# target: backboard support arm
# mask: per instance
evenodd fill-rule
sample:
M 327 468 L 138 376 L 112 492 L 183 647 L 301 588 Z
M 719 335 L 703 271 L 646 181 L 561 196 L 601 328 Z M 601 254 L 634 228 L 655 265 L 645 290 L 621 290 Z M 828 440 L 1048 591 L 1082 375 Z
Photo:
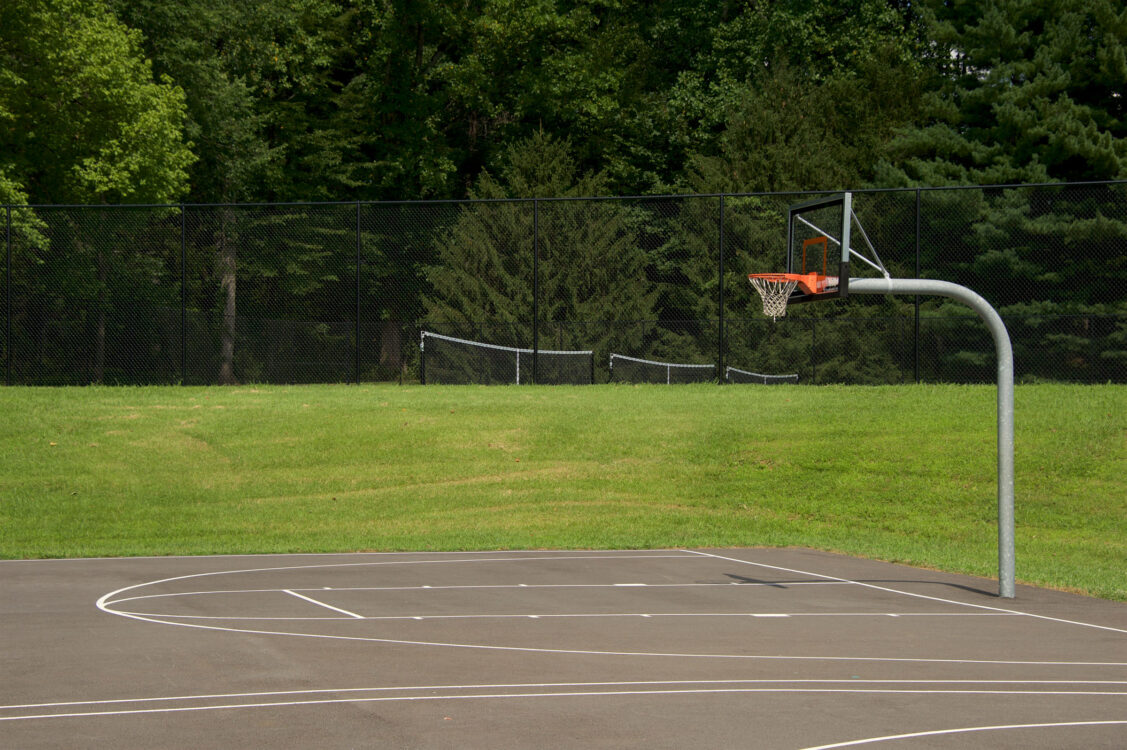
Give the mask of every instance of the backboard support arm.
M 966 304 L 973 309 L 986 324 L 993 338 L 997 354 L 997 476 L 999 597 L 1004 598 L 1015 598 L 1014 493 L 1014 388 L 1012 345 L 1003 321 L 994 308 L 982 297 L 968 288 L 946 281 L 924 279 L 854 278 L 849 281 L 850 292 L 854 294 L 892 294 L 944 296 Z
M 855 257 L 881 273 L 887 278 L 889 273 L 884 267 L 876 253 L 863 228 L 858 221 L 858 226 L 866 243 L 876 258 L 876 263 L 872 260 L 850 247 L 848 249 L 848 257 Z M 794 218 L 799 222 L 823 236 L 835 245 L 840 247 L 842 243 L 835 237 L 831 234 L 820 228 L 800 215 Z M 856 218 L 855 213 L 850 212 L 851 217 Z

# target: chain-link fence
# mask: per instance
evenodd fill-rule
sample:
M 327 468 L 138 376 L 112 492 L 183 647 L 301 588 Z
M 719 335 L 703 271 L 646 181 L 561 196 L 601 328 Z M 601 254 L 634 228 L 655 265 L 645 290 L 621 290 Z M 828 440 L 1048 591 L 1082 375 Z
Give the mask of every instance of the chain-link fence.
M 708 371 L 717 381 L 750 382 L 716 376 L 734 369 L 766 376 L 797 376 L 799 383 L 992 382 L 995 350 L 986 328 L 968 308 L 940 298 L 855 297 L 793 307 L 777 322 L 763 316 L 746 274 L 784 270 L 787 206 L 815 194 L 746 195 L 454 202 L 132 206 L 4 206 L 3 324 L 0 342 L 6 384 L 172 384 L 420 381 L 422 332 L 532 352 L 521 382 L 537 382 L 540 351 L 592 351 L 588 380 L 651 380 L 681 364 L 685 372 Z M 1022 381 L 1127 382 L 1127 183 L 855 191 L 854 213 L 893 277 L 944 279 L 972 288 L 999 310 L 1013 338 L 1017 378 Z M 626 367 L 633 359 L 669 364 L 667 368 Z

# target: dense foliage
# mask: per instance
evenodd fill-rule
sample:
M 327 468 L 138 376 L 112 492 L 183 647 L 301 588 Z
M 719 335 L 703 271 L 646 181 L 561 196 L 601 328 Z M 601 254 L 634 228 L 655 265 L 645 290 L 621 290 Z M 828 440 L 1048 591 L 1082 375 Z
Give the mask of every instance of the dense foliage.
M 719 276 L 719 207 L 705 200 L 520 204 L 519 199 L 681 193 L 742 193 L 1127 178 L 1127 10 L 1116 0 L 723 0 L 259 0 L 10 0 L 0 5 L 0 204 L 235 203 L 310 201 L 386 201 L 345 207 L 161 209 L 134 221 L 119 213 L 16 208 L 9 214 L 13 271 L 3 280 L 17 319 L 4 350 L 30 351 L 38 363 L 65 319 L 74 342 L 90 342 L 88 379 L 103 381 L 106 341 L 131 329 L 140 298 L 154 309 L 185 308 L 183 324 L 220 353 L 204 365 L 221 383 L 267 376 L 247 353 L 248 326 L 274 326 L 290 315 L 328 327 L 292 348 L 350 346 L 384 378 L 404 373 L 417 326 L 527 346 L 535 329 L 548 346 L 624 350 L 681 360 L 711 359 L 722 304 L 729 319 L 741 316 L 751 302 L 743 274 L 773 269 L 785 198 L 733 197 L 724 216 L 728 257 Z M 1030 348 L 1086 366 L 1095 358 L 1124 363 L 1127 228 L 1117 193 L 985 191 L 927 193 L 921 213 L 918 267 L 896 268 L 972 284 L 1008 314 L 1027 321 Z M 841 334 L 842 356 L 822 366 L 825 377 L 880 383 L 892 370 L 887 353 Z M 916 221 L 914 204 L 890 197 L 887 207 L 867 208 L 866 226 L 891 240 Z M 733 343 L 731 355 L 773 355 L 791 346 L 782 328 Z M 492 200 L 412 208 L 387 201 L 435 198 Z M 1043 316 L 1076 316 L 1067 332 L 1038 328 Z M 974 348 L 940 330 L 943 352 Z M 155 352 L 170 348 L 148 331 L 134 334 Z M 1092 334 L 1088 316 L 1105 316 L 1114 330 Z
M 99 202 L 461 198 L 470 194 L 484 168 L 499 168 L 512 146 L 541 132 L 570 143 L 580 171 L 600 172 L 607 193 L 645 194 L 674 191 L 830 189 L 875 184 L 983 183 L 1127 177 L 1123 92 L 1127 77 L 1127 12 L 1116 0 L 813 0 L 804 3 L 696 0 L 482 0 L 265 0 L 251 4 L 232 0 L 34 0 L 10 0 L 0 13 L 0 202 Z

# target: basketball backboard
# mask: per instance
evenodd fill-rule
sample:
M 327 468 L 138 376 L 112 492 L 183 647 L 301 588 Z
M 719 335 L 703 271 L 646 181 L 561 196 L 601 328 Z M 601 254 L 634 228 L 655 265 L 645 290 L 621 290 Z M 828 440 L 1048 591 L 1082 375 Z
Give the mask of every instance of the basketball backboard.
M 824 277 L 816 292 L 798 285 L 787 302 L 793 304 L 819 299 L 848 296 L 852 193 L 846 192 L 788 206 L 786 274 L 813 274 Z
M 749 274 L 749 280 L 763 299 L 764 313 L 776 319 L 784 316 L 788 304 L 849 296 L 850 258 L 856 258 L 888 278 L 889 274 L 853 210 L 852 193 L 844 193 L 808 200 L 788 207 L 786 264 L 786 272 Z M 852 234 L 854 227 L 871 257 L 851 246 Z

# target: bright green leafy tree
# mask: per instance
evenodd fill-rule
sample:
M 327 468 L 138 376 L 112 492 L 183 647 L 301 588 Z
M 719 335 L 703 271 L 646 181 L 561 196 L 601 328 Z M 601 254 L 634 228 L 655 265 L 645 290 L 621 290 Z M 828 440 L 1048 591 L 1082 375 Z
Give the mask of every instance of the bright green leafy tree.
M 5 200 L 45 203 L 132 203 L 171 201 L 185 192 L 193 156 L 183 137 L 185 101 L 183 92 L 166 78 L 155 80 L 151 65 L 142 55 L 140 35 L 121 24 L 102 2 L 13 0 L 0 7 L 0 131 L 0 186 Z M 126 228 L 108 225 L 110 214 L 91 215 L 81 226 L 71 221 L 71 214 L 51 213 L 52 225 L 47 227 L 43 212 L 15 211 L 16 276 L 11 280 L 22 310 L 39 309 L 20 326 L 34 340 L 42 340 L 48 307 L 55 305 L 54 316 L 90 316 L 76 322 L 93 338 L 91 380 L 103 380 L 108 317 L 114 306 L 110 287 L 116 280 L 148 276 L 152 287 L 160 287 L 153 275 L 162 264 L 152 256 L 163 248 L 140 251 Z M 80 312 L 60 302 L 64 299 L 89 300 Z
M 179 4 L 152 0 L 113 0 L 119 16 L 142 30 L 156 69 L 172 77 L 188 93 L 189 111 L 188 130 L 201 156 L 192 173 L 192 199 L 201 202 L 222 202 L 336 198 L 355 184 L 342 155 L 349 143 L 331 129 L 331 79 L 340 38 L 341 8 L 329 0 L 270 1 L 249 4 L 232 0 L 193 0 Z M 237 285 L 241 276 L 244 289 L 281 288 L 300 296 L 312 295 L 340 280 L 338 270 L 331 268 L 331 247 L 343 240 L 306 224 L 317 221 L 296 208 L 286 218 L 221 207 L 205 210 L 201 219 L 189 214 L 190 266 L 203 272 L 194 275 L 190 306 L 204 315 L 221 351 L 219 382 L 234 383 L 239 369 L 249 378 L 261 367 L 246 360 L 236 369 Z M 259 317 L 267 313 L 255 299 L 243 311 Z M 309 242 L 310 237 L 321 234 L 324 242 Z
M 142 57 L 140 35 L 120 24 L 101 2 L 11 0 L 0 7 L 0 79 L 0 161 L 11 198 L 25 195 L 35 203 L 160 202 L 181 196 L 187 184 L 187 170 L 194 160 L 183 138 L 184 94 L 166 78 L 155 82 L 150 64 Z

